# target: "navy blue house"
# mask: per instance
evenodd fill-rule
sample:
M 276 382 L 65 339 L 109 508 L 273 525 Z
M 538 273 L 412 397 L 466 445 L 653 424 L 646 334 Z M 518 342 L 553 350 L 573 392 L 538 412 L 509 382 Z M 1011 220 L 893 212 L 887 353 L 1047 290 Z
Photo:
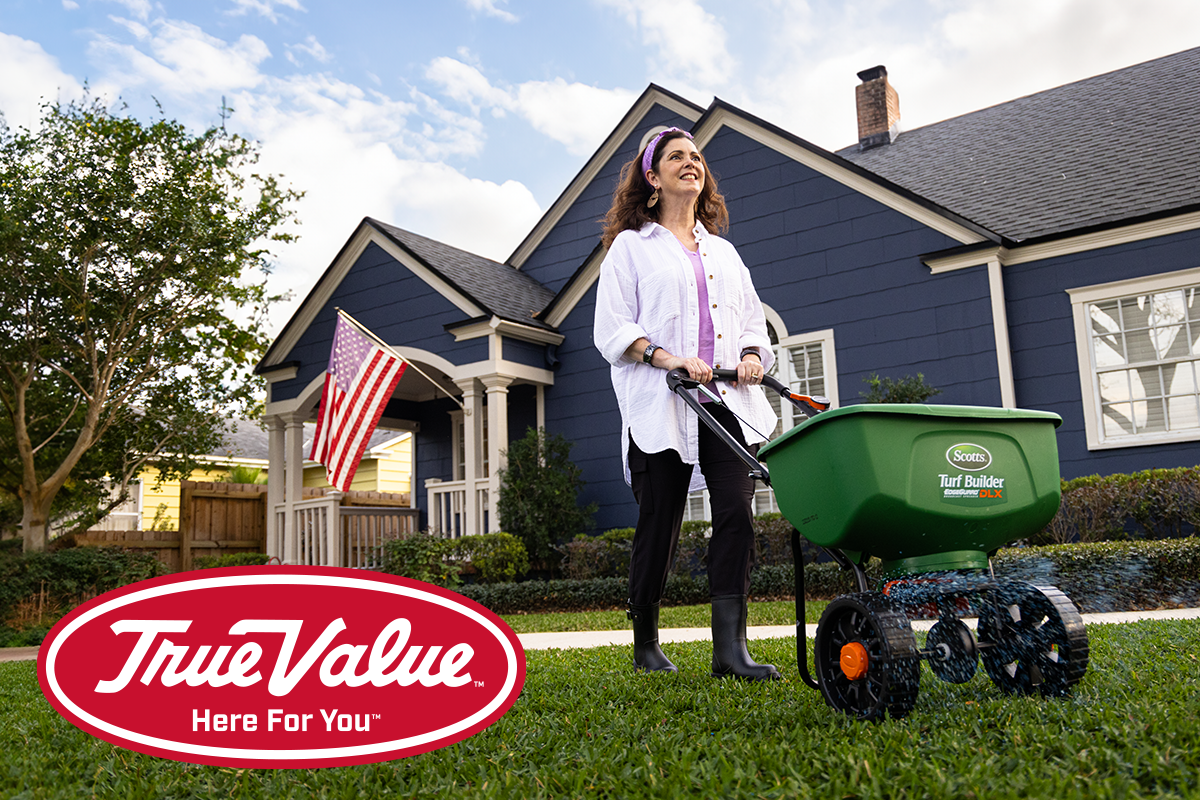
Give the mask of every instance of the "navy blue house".
M 690 129 L 718 179 L 733 221 L 728 236 L 749 266 L 778 346 L 778 377 L 803 391 L 830 396 L 836 404 L 855 403 L 869 373 L 898 377 L 922 372 L 944 403 L 1045 409 L 1064 417 L 1058 438 L 1064 477 L 1200 463 L 1200 83 L 1200 48 L 1022 98 L 909 132 L 900 129 L 896 96 L 882 67 L 859 73 L 859 143 L 832 153 L 718 99 L 706 109 L 651 85 L 512 255 L 501 264 L 368 218 L 360 224 L 257 368 L 270 382 L 267 415 L 272 444 L 272 477 L 303 460 L 302 423 L 314 418 L 334 328 L 335 306 L 346 310 L 420 368 L 405 373 L 380 425 L 417 432 L 414 492 L 425 525 L 457 535 L 495 529 L 496 469 L 509 442 L 534 425 L 568 438 L 587 482 L 582 502 L 598 502 L 597 529 L 632 525 L 636 506 L 621 476 L 618 414 L 605 363 L 591 343 L 595 289 L 600 262 L 599 228 L 621 165 L 664 125 Z M 273 481 L 271 502 L 284 511 L 300 491 Z M 771 508 L 769 492 L 760 494 L 760 509 Z M 793 424 L 784 408 L 779 431 Z M 703 516 L 703 497 L 688 512 Z

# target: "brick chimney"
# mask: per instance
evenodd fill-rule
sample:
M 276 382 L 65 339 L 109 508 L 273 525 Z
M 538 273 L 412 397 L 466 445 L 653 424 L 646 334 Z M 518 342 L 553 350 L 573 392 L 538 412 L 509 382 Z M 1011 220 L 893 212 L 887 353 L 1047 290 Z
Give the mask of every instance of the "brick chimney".
M 856 100 L 860 151 L 891 143 L 899 133 L 900 116 L 898 95 L 888 81 L 886 68 L 882 65 L 857 73 L 862 83 L 856 87 Z

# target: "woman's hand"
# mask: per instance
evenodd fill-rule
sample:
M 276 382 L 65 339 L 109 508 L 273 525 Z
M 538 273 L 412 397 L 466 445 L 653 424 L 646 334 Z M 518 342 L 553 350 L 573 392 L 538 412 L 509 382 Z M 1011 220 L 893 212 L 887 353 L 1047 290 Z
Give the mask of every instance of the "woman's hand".
M 737 366 L 738 379 L 735 386 L 741 383 L 749 385 L 754 385 L 761 384 L 765 371 L 757 355 L 755 354 L 747 354 Z
M 702 384 L 706 384 L 712 381 L 712 367 L 707 364 L 698 357 L 690 357 L 686 358 L 672 357 L 667 369 L 685 369 L 693 380 L 696 380 Z

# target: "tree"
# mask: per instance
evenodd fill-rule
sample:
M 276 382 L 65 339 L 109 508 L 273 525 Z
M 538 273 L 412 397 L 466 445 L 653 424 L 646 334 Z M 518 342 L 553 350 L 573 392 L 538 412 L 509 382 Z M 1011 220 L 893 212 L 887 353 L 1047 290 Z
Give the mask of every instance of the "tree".
M 163 115 L 147 124 L 112 111 L 93 97 L 66 105 L 46 104 L 38 130 L 11 132 L 0 119 L 0 441 L 0 489 L 21 501 L 25 549 L 44 550 L 49 520 L 75 510 L 80 527 L 123 501 L 129 481 L 153 461 L 164 478 L 185 477 L 195 466 L 193 455 L 210 451 L 220 441 L 224 419 L 253 405 L 258 388 L 249 371 L 266 347 L 265 314 L 272 299 L 265 288 L 270 244 L 294 239 L 281 228 L 295 214 L 288 206 L 301 195 L 253 169 L 259 155 L 255 144 L 215 128 L 195 136 Z
M 926 383 L 923 374 L 918 372 L 916 377 L 906 376 L 897 380 L 887 377 L 880 378 L 875 372 L 862 380 L 869 385 L 869 391 L 859 393 L 866 403 L 924 403 L 931 397 L 941 394 L 941 390 Z
M 559 434 L 550 435 L 542 428 L 529 428 L 523 438 L 512 443 L 507 451 L 507 467 L 500 471 L 501 486 L 497 509 L 502 529 L 522 540 L 531 560 L 543 563 L 556 554 L 552 546 L 561 539 L 568 539 L 590 527 L 596 503 L 580 509 L 577 500 L 578 492 L 585 484 L 581 477 L 581 469 L 570 460 L 571 442 Z

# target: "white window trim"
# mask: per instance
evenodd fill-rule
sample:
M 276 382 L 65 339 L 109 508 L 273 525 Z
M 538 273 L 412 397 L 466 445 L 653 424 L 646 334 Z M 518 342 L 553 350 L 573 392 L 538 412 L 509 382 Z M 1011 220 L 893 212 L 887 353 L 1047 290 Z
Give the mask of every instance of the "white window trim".
M 1089 320 L 1086 310 L 1087 304 L 1131 296 L 1166 292 L 1200 284 L 1200 268 L 1192 268 L 1173 272 L 1070 289 L 1066 289 L 1071 301 L 1088 450 L 1098 450 L 1145 446 L 1200 440 L 1200 429 L 1143 434 L 1111 440 L 1104 436 L 1100 407 L 1098 380 L 1091 345 Z
M 840 407 L 840 401 L 838 389 L 836 354 L 833 328 L 781 337 L 778 346 L 778 352 L 781 356 L 789 347 L 821 342 L 825 367 L 825 385 L 826 397 L 830 400 L 830 409 Z

